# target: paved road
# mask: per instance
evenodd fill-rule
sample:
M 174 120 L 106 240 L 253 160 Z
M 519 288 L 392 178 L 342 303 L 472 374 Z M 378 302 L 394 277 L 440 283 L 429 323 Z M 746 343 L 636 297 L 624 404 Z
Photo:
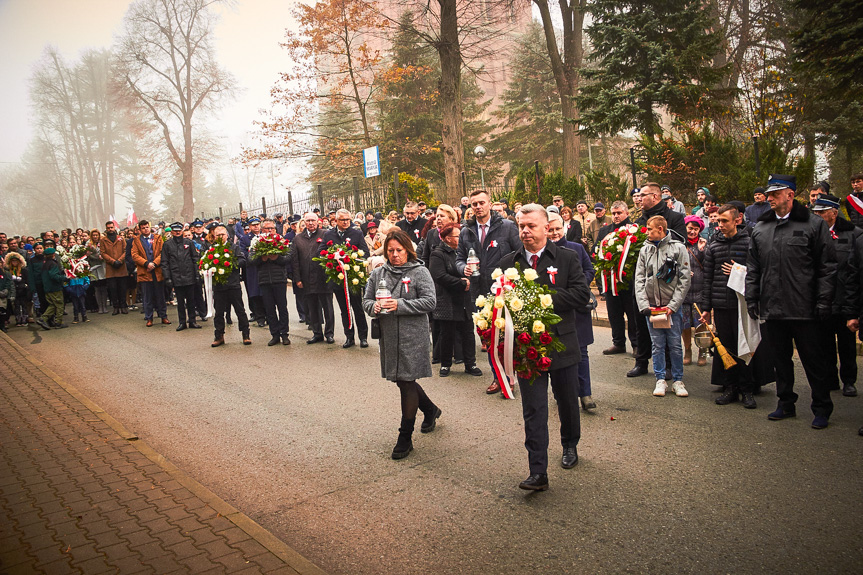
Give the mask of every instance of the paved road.
M 138 315 L 114 317 L 94 316 L 92 323 L 54 332 L 13 330 L 11 336 L 178 466 L 331 574 L 480 573 L 700 572 L 846 573 L 863 571 L 861 482 L 863 439 L 855 432 L 863 422 L 863 398 L 834 397 L 836 409 L 828 430 L 810 430 L 809 394 L 802 388 L 797 419 L 770 423 L 765 416 L 776 404 L 769 387 L 753 412 L 736 405 L 716 407 L 708 368 L 685 368 L 690 398 L 652 398 L 652 378 L 627 379 L 621 375 L 633 364 L 628 356 L 602 357 L 599 351 L 610 343 L 610 330 L 598 327 L 591 354 L 597 413 L 583 416 L 579 466 L 570 471 L 550 466 L 551 491 L 532 495 L 515 487 L 528 473 L 519 402 L 485 396 L 486 379 L 459 375 L 422 381 L 430 396 L 444 411 L 434 434 L 415 436 L 415 452 L 398 463 L 389 459 L 399 425 L 397 388 L 380 379 L 377 348 L 342 350 L 339 345 L 305 345 L 306 327 L 293 323 L 293 346 L 266 348 L 268 332 L 253 327 L 253 346 L 243 347 L 236 332 L 229 333 L 227 346 L 212 350 L 210 330 L 175 332 L 173 326 L 145 328 Z M 552 463 L 559 457 L 559 447 L 552 445 Z

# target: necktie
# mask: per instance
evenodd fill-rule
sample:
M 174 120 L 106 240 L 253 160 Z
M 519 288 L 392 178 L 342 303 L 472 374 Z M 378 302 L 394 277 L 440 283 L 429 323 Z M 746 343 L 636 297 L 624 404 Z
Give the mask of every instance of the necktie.
M 533 269 L 537 269 L 538 257 L 536 254 L 532 254 L 534 255 L 531 255 L 531 265 Z
M 480 225 L 480 238 L 481 244 L 483 244 L 485 240 L 486 234 L 486 226 L 487 225 L 484 224 Z

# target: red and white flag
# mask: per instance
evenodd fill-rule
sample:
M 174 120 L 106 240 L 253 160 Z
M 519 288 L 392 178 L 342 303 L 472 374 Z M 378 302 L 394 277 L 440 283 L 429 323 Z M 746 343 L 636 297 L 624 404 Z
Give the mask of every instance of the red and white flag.
M 133 209 L 130 207 L 127 217 L 127 227 L 131 228 L 138 224 L 138 219 Z
M 119 230 L 120 228 L 120 226 L 118 222 L 112 214 L 109 218 L 109 222 L 110 221 L 114 223 L 115 230 Z

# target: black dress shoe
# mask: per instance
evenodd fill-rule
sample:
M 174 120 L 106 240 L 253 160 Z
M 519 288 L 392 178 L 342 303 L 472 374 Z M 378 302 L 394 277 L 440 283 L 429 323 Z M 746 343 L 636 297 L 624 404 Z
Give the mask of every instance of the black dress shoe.
M 191 329 L 203 329 L 201 328 L 203 327 L 196 323 L 189 323 L 189 326 L 187 326 Z
M 345 349 L 355 346 L 355 342 L 353 338 L 345 340 L 347 341 L 341 346 Z
M 187 327 L 185 323 L 181 323 L 177 326 L 176 330 L 177 332 L 185 330 Z
M 633 369 L 626 373 L 626 376 L 630 378 L 636 377 L 647 374 L 648 370 L 646 366 L 642 366 L 637 364 Z
M 622 354 L 626 352 L 625 347 L 614 345 L 602 351 L 603 355 L 609 355 Z
M 483 374 L 482 370 L 475 365 L 471 366 L 469 366 L 465 367 L 465 373 L 469 375 L 476 376 L 482 376 Z
M 307 344 L 313 344 L 318 343 L 324 341 L 324 340 L 323 336 L 314 336 L 310 339 L 306 341 Z
M 439 372 L 439 376 L 442 377 L 448 377 L 450 374 L 450 367 L 441 367 Z
M 115 308 L 112 313 L 112 314 L 110 315 L 115 316 L 120 314 L 120 312 L 118 308 Z
M 548 481 L 548 476 L 545 474 L 532 474 L 518 485 L 520 489 L 536 491 L 543 491 L 547 490 L 549 486 Z
M 291 343 L 290 339 L 288 334 L 285 334 L 281 336 L 281 340 L 283 345 L 290 345 Z
M 327 344 L 333 344 L 334 342 L 334 338 L 332 337 L 326 337 L 325 339 Z
M 281 340 L 280 336 L 276 335 L 271 338 L 267 345 L 270 346 L 274 346 L 279 344 Z
M 850 397 L 856 397 L 858 394 L 856 387 L 852 384 L 848 384 L 843 386 L 843 396 Z
M 578 457 L 577 450 L 574 446 L 569 448 L 563 448 L 563 454 L 561 460 L 561 467 L 565 469 L 570 469 L 576 466 L 578 462 Z
M 362 339 L 361 337 L 360 342 L 360 347 L 363 348 L 368 348 L 369 346 L 367 339 Z

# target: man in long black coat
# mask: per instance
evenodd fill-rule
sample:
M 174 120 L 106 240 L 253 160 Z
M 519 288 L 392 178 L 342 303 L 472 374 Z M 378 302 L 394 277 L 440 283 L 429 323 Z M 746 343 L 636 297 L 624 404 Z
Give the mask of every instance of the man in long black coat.
M 324 270 L 313 258 L 318 256 L 325 247 L 323 230 L 319 229 L 319 218 L 315 213 L 309 212 L 304 215 L 306 230 L 294 237 L 289 254 L 289 261 L 293 274 L 293 282 L 300 288 L 304 290 L 306 302 L 306 311 L 308 323 L 313 332 L 313 337 L 306 342 L 310 344 L 321 342 L 326 338 L 327 343 L 334 343 L 334 317 L 332 301 L 332 290 L 328 284 Z
M 548 427 L 548 379 L 558 406 L 563 453 L 560 465 L 566 469 L 574 467 L 578 462 L 577 445 L 580 439 L 580 430 L 578 365 L 581 358 L 576 327 L 576 310 L 585 308 L 590 299 L 590 292 L 578 254 L 570 250 L 560 248 L 547 240 L 548 214 L 540 204 L 529 204 L 521 208 L 518 225 L 523 247 L 500 259 L 500 269 L 512 268 L 519 262 L 523 271 L 532 266 L 538 274 L 537 283 L 549 286 L 557 292 L 552 296 L 554 310 L 563 320 L 550 328 L 566 347 L 564 351 L 551 353 L 551 368 L 543 373 L 531 384 L 526 380 L 519 379 L 525 426 L 525 446 L 528 450 L 530 475 L 518 486 L 523 489 L 540 491 L 548 489 L 547 475 L 549 434 Z
M 362 293 L 355 293 L 349 290 L 349 302 L 345 297 L 344 285 L 331 283 L 332 289 L 340 308 L 343 327 L 346 338 L 343 348 L 349 348 L 355 345 L 354 327 L 350 320 L 350 310 L 353 310 L 353 318 L 360 341 L 360 348 L 368 347 L 368 326 L 365 313 L 362 307 Z M 331 229 L 324 234 L 323 243 L 328 246 L 331 241 L 335 246 L 348 243 L 364 251 L 367 246 L 361 231 L 357 228 L 352 226 L 351 213 L 345 209 L 339 209 L 336 214 L 336 228 Z
M 186 329 L 188 323 L 188 328 L 201 329 L 196 322 L 196 309 L 194 293 L 197 281 L 199 256 L 193 240 L 183 238 L 183 224 L 176 222 L 171 225 L 172 238 L 168 241 L 164 242 L 162 250 L 162 266 L 164 281 L 169 288 L 173 285 L 177 300 L 177 307 L 179 324 L 175 331 L 181 331 Z

